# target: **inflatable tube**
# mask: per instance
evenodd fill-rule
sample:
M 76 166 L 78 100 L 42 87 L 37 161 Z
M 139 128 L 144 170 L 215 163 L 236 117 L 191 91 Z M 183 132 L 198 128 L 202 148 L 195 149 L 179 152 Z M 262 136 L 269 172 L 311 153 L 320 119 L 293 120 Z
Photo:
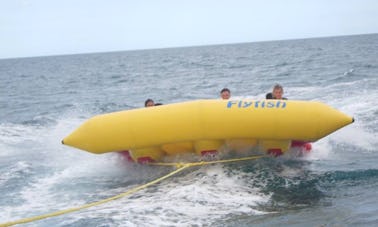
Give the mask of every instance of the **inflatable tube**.
M 282 153 L 288 149 L 293 141 L 314 142 L 353 122 L 353 118 L 323 103 L 311 101 L 273 100 L 254 100 L 245 99 L 241 100 L 199 100 L 117 112 L 95 116 L 84 123 L 62 141 L 64 144 L 97 154 L 127 150 L 132 151 L 130 156 L 137 156 L 134 151 L 140 150 L 148 156 L 147 148 L 152 148 L 151 153 L 159 149 L 159 154 L 149 155 L 156 157 L 183 152 L 193 152 L 200 154 L 204 151 L 218 150 L 221 144 L 232 144 L 232 141 L 250 141 L 246 144 L 258 146 L 267 151 L 274 149 L 280 149 Z

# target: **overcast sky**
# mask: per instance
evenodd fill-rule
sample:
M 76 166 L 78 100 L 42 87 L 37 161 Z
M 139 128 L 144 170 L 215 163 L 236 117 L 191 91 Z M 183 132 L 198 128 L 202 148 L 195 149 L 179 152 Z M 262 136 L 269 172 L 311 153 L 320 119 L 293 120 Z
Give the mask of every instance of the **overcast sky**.
M 157 48 L 218 44 L 319 37 L 357 34 L 378 33 L 378 0 L 221 0 L 69 0 L 0 0 L 0 58 L 6 58 L 85 53 Z

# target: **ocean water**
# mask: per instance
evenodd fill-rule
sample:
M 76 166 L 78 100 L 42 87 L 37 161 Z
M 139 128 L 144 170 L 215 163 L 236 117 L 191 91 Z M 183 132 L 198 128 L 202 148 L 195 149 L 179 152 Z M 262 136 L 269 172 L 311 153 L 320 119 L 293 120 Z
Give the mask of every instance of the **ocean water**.
M 0 223 L 6 222 L 48 213 L 93 202 L 116 195 L 169 173 L 172 169 L 168 167 L 152 167 L 127 163 L 122 157 L 115 153 L 96 155 L 62 145 L 61 140 L 83 122 L 94 115 L 127 109 L 143 107 L 144 99 L 151 98 L 158 102 L 169 103 L 208 98 L 217 98 L 222 87 L 230 87 L 233 97 L 262 99 L 275 83 L 282 84 L 289 99 L 322 101 L 355 118 L 354 123 L 314 143 L 312 153 L 303 157 L 291 157 L 267 158 L 251 161 L 190 168 L 160 183 L 126 197 L 104 204 L 75 212 L 28 223 L 23 226 L 273 226 L 281 225 L 300 226 L 377 226 L 378 219 L 378 34 L 366 35 L 210 46 L 58 56 L 0 60 Z

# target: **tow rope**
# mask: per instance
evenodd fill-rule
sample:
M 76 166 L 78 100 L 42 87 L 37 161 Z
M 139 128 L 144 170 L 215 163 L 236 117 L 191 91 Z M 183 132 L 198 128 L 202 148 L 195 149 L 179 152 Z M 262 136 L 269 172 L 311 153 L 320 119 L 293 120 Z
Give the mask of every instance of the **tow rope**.
M 205 161 L 196 162 L 188 163 L 148 163 L 148 165 L 159 166 L 173 166 L 177 168 L 169 173 L 159 178 L 129 190 L 125 192 L 112 197 L 108 198 L 95 202 L 85 204 L 81 206 L 71 208 L 49 213 L 41 215 L 28 218 L 25 218 L 17 220 L 4 223 L 0 223 L 0 227 L 6 227 L 19 224 L 23 224 L 39 220 L 70 213 L 84 209 L 103 204 L 126 196 L 158 183 L 180 172 L 189 167 L 200 166 L 221 163 L 225 163 L 241 161 L 252 160 L 259 159 L 265 157 L 269 157 L 266 155 L 262 155 L 258 156 L 252 156 L 240 158 L 230 159 L 225 160 Z

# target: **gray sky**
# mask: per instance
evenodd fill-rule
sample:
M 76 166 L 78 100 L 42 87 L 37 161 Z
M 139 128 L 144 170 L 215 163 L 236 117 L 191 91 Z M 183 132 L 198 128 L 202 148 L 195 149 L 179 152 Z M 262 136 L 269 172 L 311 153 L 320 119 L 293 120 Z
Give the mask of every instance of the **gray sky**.
M 6 58 L 85 53 L 172 47 L 261 41 L 359 34 L 378 33 L 378 0 L 221 0 L 70 0 L 0 0 L 0 58 Z

